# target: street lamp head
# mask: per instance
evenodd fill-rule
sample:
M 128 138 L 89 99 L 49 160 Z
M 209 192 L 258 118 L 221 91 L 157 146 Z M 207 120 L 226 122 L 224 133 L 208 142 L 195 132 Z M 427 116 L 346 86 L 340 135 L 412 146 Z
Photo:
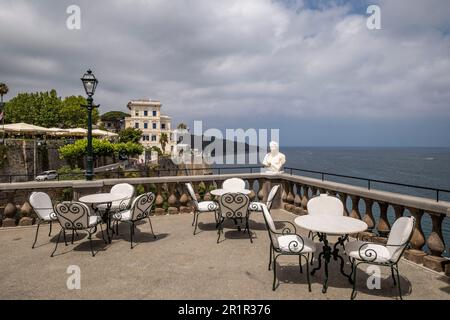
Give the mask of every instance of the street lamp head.
M 87 95 L 90 97 L 91 97 L 94 95 L 96 87 L 98 83 L 98 81 L 95 77 L 91 70 L 89 69 L 83 76 L 81 79 L 82 82 Z

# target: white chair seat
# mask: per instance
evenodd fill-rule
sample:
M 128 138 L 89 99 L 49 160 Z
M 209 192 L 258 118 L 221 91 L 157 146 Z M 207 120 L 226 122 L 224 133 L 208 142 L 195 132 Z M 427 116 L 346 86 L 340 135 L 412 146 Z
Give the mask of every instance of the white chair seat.
M 198 208 L 200 212 L 209 212 L 220 209 L 219 208 L 219 204 L 213 201 L 203 201 L 198 203 Z
M 385 263 L 389 261 L 391 257 L 391 254 L 387 247 L 378 244 L 356 240 L 349 242 L 345 245 L 346 254 L 350 257 L 362 261 L 374 262 L 381 263 Z
M 89 227 L 93 227 L 95 226 L 99 223 L 101 223 L 101 217 L 99 216 L 89 216 Z
M 132 215 L 131 210 L 127 210 L 123 211 L 113 214 L 112 217 L 114 220 L 123 221 L 130 221 L 132 217 Z
M 312 253 L 316 251 L 316 246 L 314 242 L 310 239 L 306 237 L 301 238 L 297 235 L 282 235 L 277 237 L 279 249 L 284 252 L 289 253 Z M 304 241 L 304 246 L 302 245 Z
M 261 212 L 263 211 L 262 207 L 263 203 L 259 202 L 251 202 L 249 206 L 249 210 L 256 212 Z

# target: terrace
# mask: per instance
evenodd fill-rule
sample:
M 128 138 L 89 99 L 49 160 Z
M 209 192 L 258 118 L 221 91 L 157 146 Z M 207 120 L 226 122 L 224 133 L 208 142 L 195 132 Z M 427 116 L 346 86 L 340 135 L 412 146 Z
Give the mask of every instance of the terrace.
M 273 273 L 267 270 L 269 241 L 263 217 L 260 213 L 252 213 L 250 227 L 253 233 L 253 243 L 248 242 L 248 235 L 226 227 L 224 240 L 218 244 L 213 215 L 200 216 L 199 233 L 193 236 L 190 200 L 183 184 L 191 181 L 196 192 L 202 194 L 203 199 L 211 199 L 210 189 L 221 185 L 224 180 L 231 177 L 241 177 L 253 191 L 249 198 L 265 201 L 272 184 L 280 184 L 282 188 L 274 202 L 272 213 L 275 220 L 293 221 L 297 216 L 306 214 L 306 203 L 314 194 L 326 192 L 338 195 L 345 205 L 346 214 L 365 221 L 370 230 L 356 236 L 384 243 L 393 221 L 403 215 L 414 215 L 417 220 L 410 246 L 399 264 L 403 299 L 449 299 L 450 289 L 448 259 L 443 255 L 446 248 L 441 226 L 448 221 L 450 202 L 439 201 L 288 174 L 268 175 L 257 173 L 197 176 L 181 176 L 145 178 L 111 179 L 90 181 L 62 181 L 35 183 L 0 184 L 0 202 L 5 207 L 0 232 L 1 252 L 0 299 L 55 298 L 122 299 L 350 299 L 351 288 L 348 280 L 340 275 L 337 262 L 330 263 L 329 289 L 325 295 L 321 290 L 324 276 L 322 270 L 311 277 L 313 291 L 309 293 L 305 275 L 300 274 L 297 257 L 284 257 L 279 260 L 278 277 L 280 283 L 276 291 L 271 290 Z M 54 228 L 52 237 L 47 237 L 45 226 L 41 230 L 36 249 L 31 249 L 35 231 L 35 226 L 23 226 L 34 221 L 27 199 L 31 191 L 41 190 L 50 193 L 53 200 L 76 199 L 87 194 L 109 190 L 113 185 L 125 181 L 146 190 L 153 190 L 157 196 L 152 220 L 157 239 L 153 239 L 148 223 L 139 224 L 135 237 L 136 248 L 129 249 L 129 230 L 123 226 L 110 245 L 103 242 L 98 232 L 94 238 L 94 249 L 99 252 L 95 257 L 91 256 L 88 242 L 81 233 L 73 245 L 60 244 L 56 256 L 50 259 L 59 228 Z M 358 299 L 398 299 L 397 289 L 393 286 L 389 268 L 382 268 L 381 289 L 369 290 L 366 285 L 367 277 L 363 266 L 357 279 Z M 81 290 L 67 290 L 67 267 L 71 265 L 78 265 L 81 271 Z M 431 229 L 425 232 L 422 228 L 424 217 L 431 219 Z M 22 213 L 21 218 L 10 215 L 18 205 Z M 202 186 L 206 187 L 205 193 L 199 192 Z M 305 237 L 307 230 L 300 230 Z M 15 227 L 17 221 L 22 226 Z M 348 272 L 350 265 L 344 266 Z

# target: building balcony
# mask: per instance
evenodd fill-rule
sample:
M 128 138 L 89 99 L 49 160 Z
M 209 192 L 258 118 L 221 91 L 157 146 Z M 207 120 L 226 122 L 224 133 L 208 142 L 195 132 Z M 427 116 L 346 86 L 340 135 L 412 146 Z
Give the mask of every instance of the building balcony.
M 403 299 L 449 299 L 449 261 L 444 254 L 446 246 L 443 235 L 443 224 L 449 223 L 450 207 L 449 202 L 366 188 L 290 174 L 267 175 L 262 173 L 183 175 L 179 172 L 173 172 L 174 176 L 105 179 L 90 181 L 70 181 L 7 183 L 0 184 L 0 207 L 4 207 L 0 232 L 0 241 L 3 245 L 1 254 L 0 299 L 52 298 L 117 299 L 348 299 L 352 289 L 346 278 L 339 276 L 339 265 L 332 261 L 330 265 L 329 287 L 326 294 L 322 294 L 323 271 L 312 276 L 312 293 L 308 292 L 306 277 L 298 272 L 298 258 L 286 257 L 278 269 L 279 288 L 272 292 L 272 273 L 267 270 L 269 238 L 261 213 L 251 213 L 250 228 L 253 233 L 253 244 L 243 232 L 226 227 L 223 241 L 217 245 L 214 215 L 200 215 L 198 234 L 192 235 L 192 205 L 184 184 L 191 181 L 199 198 L 206 200 L 214 199 L 209 190 L 220 187 L 225 179 L 236 177 L 243 178 L 252 191 L 249 197 L 255 201 L 266 201 L 271 185 L 279 184 L 281 189 L 274 201 L 272 212 L 275 220 L 293 221 L 299 215 L 307 214 L 306 203 L 315 195 L 326 192 L 338 196 L 344 204 L 345 214 L 365 221 L 369 227 L 367 232 L 350 236 L 384 243 L 394 220 L 404 215 L 413 215 L 417 221 L 410 245 L 400 263 Z M 90 254 L 89 243 L 77 236 L 73 245 L 60 245 L 57 256 L 50 258 L 56 239 L 58 228 L 54 226 L 53 235 L 47 238 L 45 226 L 41 226 L 37 248 L 31 249 L 36 226 L 26 226 L 33 222 L 34 216 L 27 201 L 30 192 L 39 190 L 49 193 L 54 201 L 78 199 L 83 195 L 108 191 L 113 185 L 124 182 L 139 186 L 138 190 L 155 192 L 156 198 L 152 220 L 157 239 L 152 237 L 148 223 L 138 225 L 135 235 L 136 248 L 129 250 L 129 228 L 124 224 L 111 244 L 105 245 L 98 233 L 94 240 L 94 247 L 99 253 L 93 258 Z M 393 286 L 389 269 L 381 269 L 381 289 L 367 289 L 366 282 L 368 277 L 362 268 L 358 278 L 358 299 L 398 299 L 397 288 Z M 66 290 L 67 266 L 75 263 L 81 268 L 83 290 Z M 131 278 L 125 270 L 130 268 L 137 270 Z M 431 221 L 431 228 L 428 232 L 423 227 L 426 222 Z M 16 213 L 16 207 L 20 208 L 21 214 Z M 302 234 L 306 237 L 308 233 L 303 229 Z

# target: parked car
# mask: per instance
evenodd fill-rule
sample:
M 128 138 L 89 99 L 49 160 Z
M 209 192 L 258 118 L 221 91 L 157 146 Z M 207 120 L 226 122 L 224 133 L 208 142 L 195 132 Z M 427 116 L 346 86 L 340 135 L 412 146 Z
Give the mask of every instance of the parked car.
M 45 171 L 35 177 L 35 180 L 38 181 L 54 180 L 58 178 L 58 173 L 54 170 L 48 170 L 50 171 Z

